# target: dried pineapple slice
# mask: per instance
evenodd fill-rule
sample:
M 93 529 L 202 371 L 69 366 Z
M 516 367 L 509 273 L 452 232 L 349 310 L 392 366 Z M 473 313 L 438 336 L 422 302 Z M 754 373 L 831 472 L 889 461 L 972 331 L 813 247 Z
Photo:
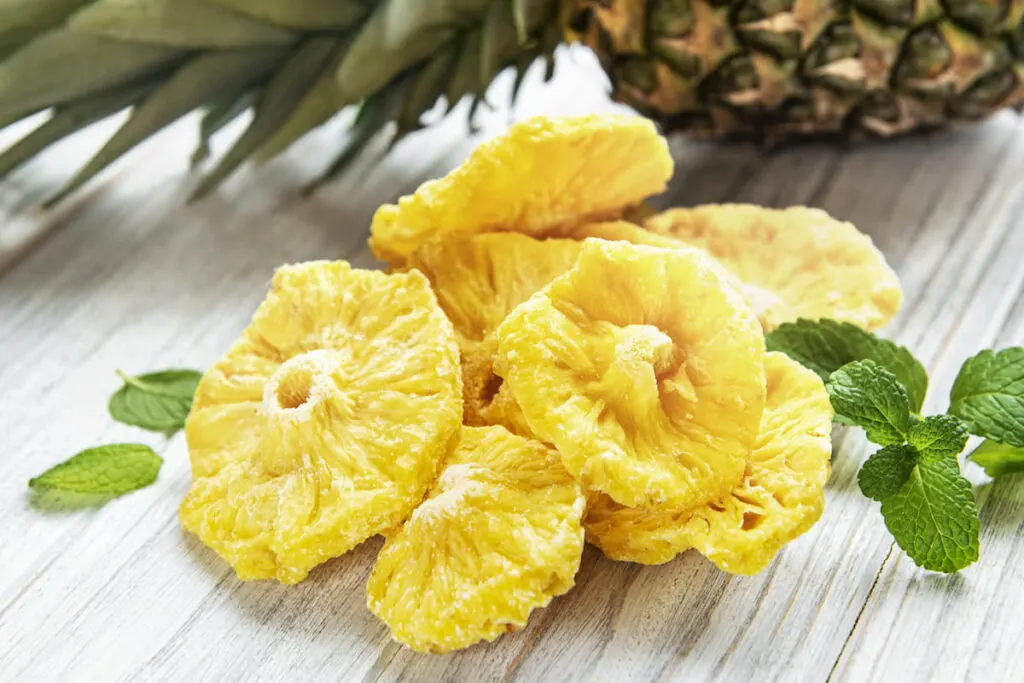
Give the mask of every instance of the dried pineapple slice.
M 508 630 L 524 626 L 531 611 L 572 588 L 583 550 L 584 538 L 581 522 L 585 504 L 581 489 L 564 468 L 556 452 L 540 443 L 512 435 L 501 427 L 465 428 L 461 432 L 459 444 L 447 459 L 437 483 L 406 523 L 389 534 L 367 584 L 368 608 L 390 626 L 393 638 L 419 652 L 445 652 L 492 640 Z
M 345 262 L 316 262 L 279 268 L 268 295 L 239 341 L 203 378 L 185 428 L 195 482 L 180 508 L 181 523 L 232 565 L 241 579 L 275 578 L 287 584 L 303 580 L 311 568 L 400 523 L 423 497 L 461 423 L 460 368 L 454 331 L 438 305 L 426 278 L 418 272 L 392 275 L 351 269 Z
M 631 222 L 623 220 L 580 224 L 573 228 L 570 235 L 574 239 L 582 240 L 588 238 L 597 238 L 612 241 L 624 241 L 633 244 L 672 249 L 697 247 L 688 247 L 678 239 L 653 232 Z
M 579 254 L 580 242 L 566 239 L 539 240 L 518 233 L 492 233 L 477 235 L 448 237 L 430 241 L 417 250 L 408 261 L 408 265 L 423 272 L 431 282 L 442 308 L 454 325 L 462 356 L 465 424 L 477 426 L 500 424 L 521 435 L 530 435 L 524 420 L 501 379 L 493 372 L 493 359 L 497 349 L 492 333 L 514 308 L 557 277 L 571 268 Z
M 889 322 L 901 308 L 902 296 L 899 280 L 868 236 L 860 232 L 851 224 L 838 221 L 821 210 L 801 207 L 779 210 L 750 205 L 725 204 L 668 210 L 647 220 L 644 226 L 658 234 L 676 238 L 688 244 L 705 249 L 744 283 L 743 293 L 757 313 L 766 333 L 784 322 L 805 318 L 829 318 L 852 323 L 866 329 L 875 329 Z
M 478 427 L 499 425 L 520 436 L 536 438 L 507 384 L 495 371 L 494 365 L 497 352 L 497 341 L 493 334 L 482 343 L 476 345 L 462 355 L 464 380 L 463 389 L 464 411 L 464 424 Z
M 534 118 L 511 127 L 505 135 L 478 146 L 461 166 L 443 178 L 424 183 L 415 194 L 400 199 L 398 205 L 382 205 L 372 220 L 370 245 L 376 257 L 395 263 L 400 263 L 423 243 L 438 235 L 512 231 L 535 235 L 550 235 L 585 220 L 616 215 L 629 205 L 662 191 L 674 168 L 665 139 L 659 136 L 653 124 L 641 117 L 618 115 L 592 115 L 576 117 Z
M 603 494 L 589 493 L 585 526 L 588 539 L 612 559 L 658 565 L 693 547 L 726 572 L 749 575 L 764 569 L 783 545 L 805 532 L 821 517 L 824 500 L 824 488 L 829 472 L 832 407 L 819 377 L 779 352 L 766 354 L 767 402 L 758 439 L 742 484 L 723 500 L 683 512 L 651 512 L 620 506 Z
M 583 224 L 572 229 L 571 238 L 582 240 L 590 237 L 615 241 L 624 241 L 633 244 L 672 249 L 698 250 L 707 255 L 705 250 L 687 244 L 676 238 L 656 233 L 630 222 L 622 220 Z M 740 294 L 746 295 L 747 285 L 714 259 L 718 275 Z M 757 301 L 748 299 L 747 302 L 757 314 Z
M 579 255 L 581 243 L 568 239 L 539 240 L 518 233 L 493 233 L 433 240 L 416 251 L 408 261 L 408 265 L 423 272 L 431 282 L 441 307 L 452 322 L 457 335 L 462 339 L 480 342 L 487 338 L 513 309 L 555 278 L 570 269 Z
M 764 340 L 756 319 L 737 293 L 727 286 L 708 257 L 697 250 L 669 250 L 594 239 L 585 241 L 576 266 L 516 309 L 496 331 L 499 347 L 495 369 L 505 380 L 534 434 L 557 447 L 567 468 L 589 489 L 603 491 L 622 504 L 649 509 L 681 509 L 723 497 L 739 482 L 757 432 L 764 403 Z

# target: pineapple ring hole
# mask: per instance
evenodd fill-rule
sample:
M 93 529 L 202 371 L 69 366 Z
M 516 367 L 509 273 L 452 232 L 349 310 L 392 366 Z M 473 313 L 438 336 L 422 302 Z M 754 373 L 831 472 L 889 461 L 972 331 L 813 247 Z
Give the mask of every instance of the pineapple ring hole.
M 275 389 L 276 400 L 282 409 L 297 409 L 309 401 L 313 386 L 314 379 L 311 371 L 307 368 L 299 368 L 283 377 Z
M 676 376 L 683 356 L 681 349 L 677 348 L 672 338 L 656 326 L 647 324 L 634 324 L 620 328 L 615 332 L 614 350 L 611 361 L 605 370 L 597 388 L 597 394 L 615 412 L 619 419 L 631 419 L 638 420 L 658 409 L 663 392 L 683 393 L 672 378 Z
M 744 531 L 750 531 L 755 529 L 761 524 L 764 519 L 764 515 L 754 512 L 745 512 L 742 517 L 742 522 L 741 526 Z
M 629 325 L 622 329 L 622 339 L 617 346 L 615 355 L 628 362 L 639 362 L 652 367 L 656 375 L 662 375 L 671 371 L 676 352 L 675 345 L 671 337 L 654 325 Z
M 504 382 L 503 378 L 493 372 L 487 383 L 483 388 L 482 393 L 482 399 L 488 405 L 494 401 L 498 394 Z
M 289 359 L 279 367 L 265 387 L 264 392 L 263 408 L 269 414 L 281 411 L 310 411 L 317 404 L 338 391 L 338 360 L 330 350 L 315 350 Z

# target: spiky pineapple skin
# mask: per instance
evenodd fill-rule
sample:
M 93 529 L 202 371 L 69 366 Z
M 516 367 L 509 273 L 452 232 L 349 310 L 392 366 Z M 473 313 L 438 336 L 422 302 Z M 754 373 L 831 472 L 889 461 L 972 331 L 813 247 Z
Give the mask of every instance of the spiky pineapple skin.
M 887 137 L 982 118 L 1003 108 L 1024 106 L 1024 0 L 722 0 L 570 0 L 566 14 L 568 36 L 593 48 L 610 77 L 615 98 L 660 121 L 667 130 L 682 130 L 699 137 L 751 137 L 769 144 L 796 137 L 830 135 Z

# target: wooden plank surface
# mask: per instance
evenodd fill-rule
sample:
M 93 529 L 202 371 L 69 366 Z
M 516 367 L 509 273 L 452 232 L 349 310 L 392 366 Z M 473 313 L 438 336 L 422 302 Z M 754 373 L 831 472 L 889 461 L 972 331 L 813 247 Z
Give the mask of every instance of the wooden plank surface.
M 427 657 L 397 647 L 364 606 L 363 584 L 380 540 L 320 568 L 298 587 L 239 582 L 215 556 L 178 528 L 175 510 L 190 481 L 183 440 L 142 437 L 166 458 L 158 484 L 98 508 L 76 509 L 26 496 L 25 480 L 84 447 L 141 437 L 139 432 L 115 425 L 106 417 L 105 399 L 119 384 L 113 369 L 139 372 L 164 366 L 206 366 L 222 353 L 246 323 L 276 265 L 285 261 L 340 257 L 371 266 L 364 239 L 374 207 L 453 167 L 472 145 L 461 120 L 451 120 L 426 135 L 411 139 L 382 161 L 370 153 L 347 175 L 311 199 L 301 200 L 295 189 L 316 172 L 341 134 L 340 122 L 311 137 L 282 159 L 245 173 L 199 206 L 182 207 L 189 183 L 184 164 L 194 121 L 176 125 L 54 213 L 35 207 L 99 142 L 103 127 L 86 132 L 0 184 L 0 520 L 0 681 L 619 681 L 1020 680 L 1024 631 L 1024 481 L 1009 479 L 992 486 L 975 469 L 983 526 L 982 560 L 956 577 L 930 575 L 915 568 L 893 545 L 875 505 L 857 492 L 854 474 L 869 448 L 858 435 L 839 430 L 824 520 L 756 578 L 729 577 L 691 552 L 660 568 L 610 562 L 588 547 L 575 590 L 534 615 L 525 630 L 454 655 Z M 728 201 L 819 206 L 869 232 L 900 273 L 907 306 L 888 332 L 926 360 L 934 380 L 928 407 L 940 411 L 959 363 L 982 346 L 1024 344 L 1024 125 L 1012 115 L 946 135 L 850 149 L 810 144 L 769 155 L 744 147 L 673 141 L 678 170 L 662 206 Z M 609 109 L 594 62 L 576 52 L 550 86 L 531 85 L 515 115 Z M 499 133 L 509 112 L 485 114 L 483 136 Z M 502 101 L 507 81 L 491 94 Z

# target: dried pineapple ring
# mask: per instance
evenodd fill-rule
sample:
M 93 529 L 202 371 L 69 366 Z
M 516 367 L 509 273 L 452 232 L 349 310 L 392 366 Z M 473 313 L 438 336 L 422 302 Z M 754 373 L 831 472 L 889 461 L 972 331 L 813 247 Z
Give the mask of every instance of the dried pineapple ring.
M 423 272 L 431 282 L 442 308 L 454 326 L 462 357 L 464 387 L 464 420 L 466 424 L 480 426 L 499 424 L 525 437 L 531 435 L 518 409 L 501 380 L 493 371 L 493 359 L 497 349 L 492 333 L 514 308 L 571 267 L 578 256 L 581 244 L 577 241 L 564 239 L 538 240 L 518 233 L 491 233 L 435 239 L 419 248 L 409 259 L 408 265 Z
M 479 342 L 487 338 L 513 309 L 555 278 L 570 269 L 577 259 L 581 246 L 579 242 L 567 239 L 540 240 L 516 233 L 492 233 L 432 240 L 416 251 L 409 259 L 408 265 L 423 272 L 431 282 L 441 307 L 452 322 L 457 335 L 462 339 Z
M 674 168 L 666 143 L 650 122 L 639 117 L 618 115 L 590 115 L 581 117 L 535 118 L 511 127 L 505 135 L 478 146 L 464 164 L 443 178 L 424 183 L 413 195 L 401 198 L 398 204 L 380 207 L 372 221 L 370 246 L 377 257 L 394 263 L 401 262 L 423 243 L 438 235 L 507 231 L 546 236 L 591 217 L 607 217 L 644 198 L 662 191 Z
M 367 584 L 368 608 L 390 626 L 393 638 L 419 652 L 445 652 L 492 640 L 508 630 L 523 626 L 534 608 L 546 606 L 552 598 L 571 589 L 580 563 L 584 540 L 581 522 L 585 502 L 580 487 L 563 467 L 557 453 L 539 443 L 515 436 L 500 427 L 465 428 L 428 497 L 402 526 L 390 532 Z
M 287 584 L 302 580 L 314 566 L 401 522 L 424 496 L 461 421 L 460 372 L 456 339 L 424 276 L 417 272 L 393 275 L 352 269 L 344 262 L 317 262 L 279 268 L 267 297 L 236 345 L 202 378 L 186 430 L 195 483 L 179 510 L 182 524 L 225 559 L 243 579 L 275 578 Z
M 624 241 L 633 244 L 672 249 L 687 247 L 680 240 L 653 232 L 628 221 L 620 220 L 580 224 L 572 229 L 570 236 L 575 239 L 597 238 L 612 241 Z
M 672 249 L 698 249 L 675 238 L 652 232 L 633 223 L 625 221 L 609 221 L 605 222 L 583 224 L 573 229 L 570 237 L 581 240 L 591 237 L 615 241 L 624 241 L 633 244 Z M 745 295 L 748 287 L 731 272 L 719 263 L 714 261 L 718 273 L 734 290 Z M 757 313 L 756 301 L 751 301 L 748 297 L 747 303 Z M 703 253 L 707 253 L 704 249 L 699 249 Z
M 765 568 L 782 546 L 808 530 L 821 516 L 824 500 L 824 488 L 829 472 L 832 408 L 820 378 L 780 353 L 766 354 L 767 402 L 758 439 L 742 484 L 723 500 L 683 512 L 648 512 L 615 504 L 606 494 L 589 493 L 585 526 L 588 539 L 612 559 L 647 564 L 662 564 L 693 547 L 726 572 L 751 575 Z
M 764 405 L 764 340 L 753 313 L 721 279 L 710 259 L 696 250 L 668 250 L 593 239 L 585 242 L 576 266 L 519 307 L 498 327 L 497 373 L 503 377 L 536 436 L 557 446 L 567 467 L 587 488 L 602 491 L 623 504 L 650 509 L 681 509 L 723 497 L 740 481 Z
M 463 424 L 479 427 L 497 425 L 504 427 L 514 434 L 530 438 L 536 438 L 526 419 L 514 398 L 508 386 L 496 372 L 494 366 L 497 353 L 497 341 L 492 333 L 484 342 L 474 344 L 462 353 L 464 383 L 463 388 L 464 414 Z
M 821 210 L 801 207 L 779 210 L 750 205 L 731 204 L 669 210 L 647 220 L 645 227 L 656 233 L 676 238 L 688 244 L 705 249 L 745 284 L 743 292 L 757 313 L 766 332 L 785 322 L 803 318 L 830 318 L 855 324 L 866 329 L 875 329 L 889 322 L 900 309 L 902 295 L 899 280 L 868 236 L 860 232 L 851 224 L 838 221 Z

